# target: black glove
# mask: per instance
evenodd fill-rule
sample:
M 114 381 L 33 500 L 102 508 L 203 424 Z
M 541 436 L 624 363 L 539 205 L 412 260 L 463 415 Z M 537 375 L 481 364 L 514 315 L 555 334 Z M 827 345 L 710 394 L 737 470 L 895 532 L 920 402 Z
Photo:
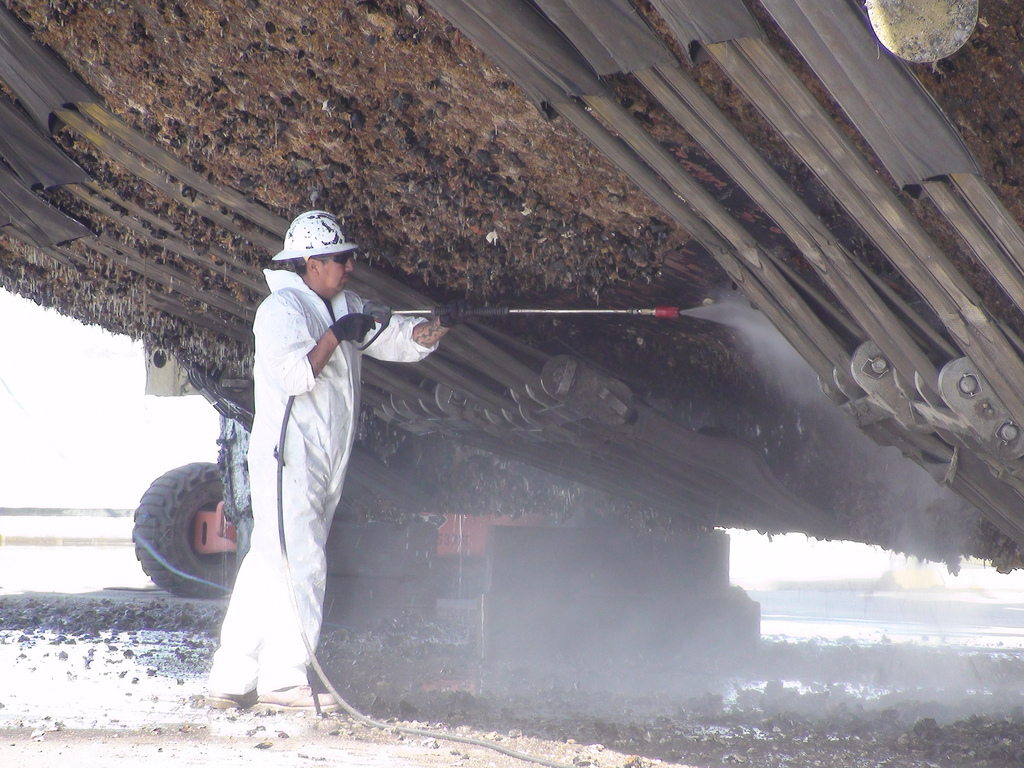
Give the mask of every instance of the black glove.
M 343 341 L 357 342 L 362 340 L 375 324 L 375 319 L 371 315 L 354 313 L 343 316 L 329 327 L 340 344 Z
M 458 299 L 436 307 L 435 308 L 433 314 L 438 317 L 441 327 L 450 328 L 461 323 L 464 319 L 470 315 L 470 309 L 464 299 Z

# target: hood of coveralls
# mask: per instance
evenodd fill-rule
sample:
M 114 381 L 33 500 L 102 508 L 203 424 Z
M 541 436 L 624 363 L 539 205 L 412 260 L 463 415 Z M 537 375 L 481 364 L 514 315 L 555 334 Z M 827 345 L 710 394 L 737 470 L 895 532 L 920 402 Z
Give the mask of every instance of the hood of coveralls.
M 303 288 L 310 290 L 301 277 L 297 273 L 287 270 L 282 270 L 264 269 L 264 275 L 267 283 L 272 293 L 287 288 Z

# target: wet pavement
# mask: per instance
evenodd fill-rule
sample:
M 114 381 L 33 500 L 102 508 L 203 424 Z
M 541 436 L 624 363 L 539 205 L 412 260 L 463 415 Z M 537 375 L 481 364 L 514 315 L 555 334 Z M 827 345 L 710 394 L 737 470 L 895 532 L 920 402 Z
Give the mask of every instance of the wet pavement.
M 569 764 L 637 768 L 656 764 L 714 765 L 959 766 L 1019 765 L 1024 759 L 1024 605 L 1019 592 L 980 585 L 968 589 L 900 588 L 897 581 L 829 590 L 811 582 L 749 592 L 762 606 L 762 643 L 754 657 L 703 667 L 692 659 L 652 660 L 627 653 L 604 662 L 600 671 L 563 662 L 557 669 L 525 664 L 481 676 L 465 632 L 415 617 L 402 617 L 367 632 L 329 632 L 322 647 L 324 664 L 352 703 L 383 721 L 431 723 L 451 732 L 477 735 Z M 50 521 L 35 539 L 0 519 L 0 670 L 0 766 L 64 767 L 70 754 L 80 768 L 89 766 L 241 764 L 276 766 L 309 764 L 506 766 L 520 762 L 478 749 L 370 729 L 341 717 L 212 712 L 205 706 L 205 679 L 225 601 L 184 601 L 157 590 L 141 572 L 122 521 L 54 532 Z M 476 686 L 438 685 L 438 681 L 461 682 L 475 673 Z
M 196 654 L 197 641 L 188 634 L 168 632 L 102 633 L 96 638 L 75 637 L 52 631 L 28 634 L 22 631 L 1 631 L 0 636 L 0 668 L 5 669 L 0 720 L 0 727 L 25 726 L 40 728 L 58 722 L 68 729 L 108 729 L 133 728 L 148 724 L 183 723 L 206 723 L 204 680 L 199 672 L 206 664 L 206 654 Z

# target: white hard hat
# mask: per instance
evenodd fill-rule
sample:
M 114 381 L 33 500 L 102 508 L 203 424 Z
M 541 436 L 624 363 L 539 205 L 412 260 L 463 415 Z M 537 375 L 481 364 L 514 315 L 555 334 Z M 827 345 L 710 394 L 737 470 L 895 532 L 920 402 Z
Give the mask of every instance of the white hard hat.
M 344 234 L 334 215 L 324 211 L 315 210 L 302 213 L 292 221 L 285 236 L 283 249 L 272 258 L 276 261 L 280 261 L 300 258 L 307 260 L 314 257 L 334 254 L 356 249 L 358 245 L 346 241 Z

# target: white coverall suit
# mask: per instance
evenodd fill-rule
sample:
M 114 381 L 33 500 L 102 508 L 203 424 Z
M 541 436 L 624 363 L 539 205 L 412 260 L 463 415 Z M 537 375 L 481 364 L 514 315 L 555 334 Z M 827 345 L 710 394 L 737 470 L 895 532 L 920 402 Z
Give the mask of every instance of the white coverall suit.
M 288 397 L 295 395 L 284 448 L 283 501 L 286 542 L 297 602 L 308 641 L 315 649 L 320 635 L 326 575 L 325 546 L 334 512 L 339 502 L 359 418 L 361 354 L 352 342 L 341 343 L 317 378 L 306 356 L 333 322 L 326 304 L 294 271 L 264 270 L 272 294 L 260 304 L 255 317 L 255 415 L 248 455 L 254 525 L 250 548 L 240 567 L 221 632 L 221 645 L 214 657 L 209 689 L 239 696 L 255 689 L 259 695 L 307 683 L 308 657 L 287 591 L 293 589 L 284 570 L 278 530 L 276 449 Z M 423 320 L 394 315 L 389 326 L 364 353 L 383 360 L 415 363 L 437 347 L 424 347 L 412 340 L 412 328 Z M 362 311 L 363 299 L 345 290 L 332 300 L 334 318 Z

